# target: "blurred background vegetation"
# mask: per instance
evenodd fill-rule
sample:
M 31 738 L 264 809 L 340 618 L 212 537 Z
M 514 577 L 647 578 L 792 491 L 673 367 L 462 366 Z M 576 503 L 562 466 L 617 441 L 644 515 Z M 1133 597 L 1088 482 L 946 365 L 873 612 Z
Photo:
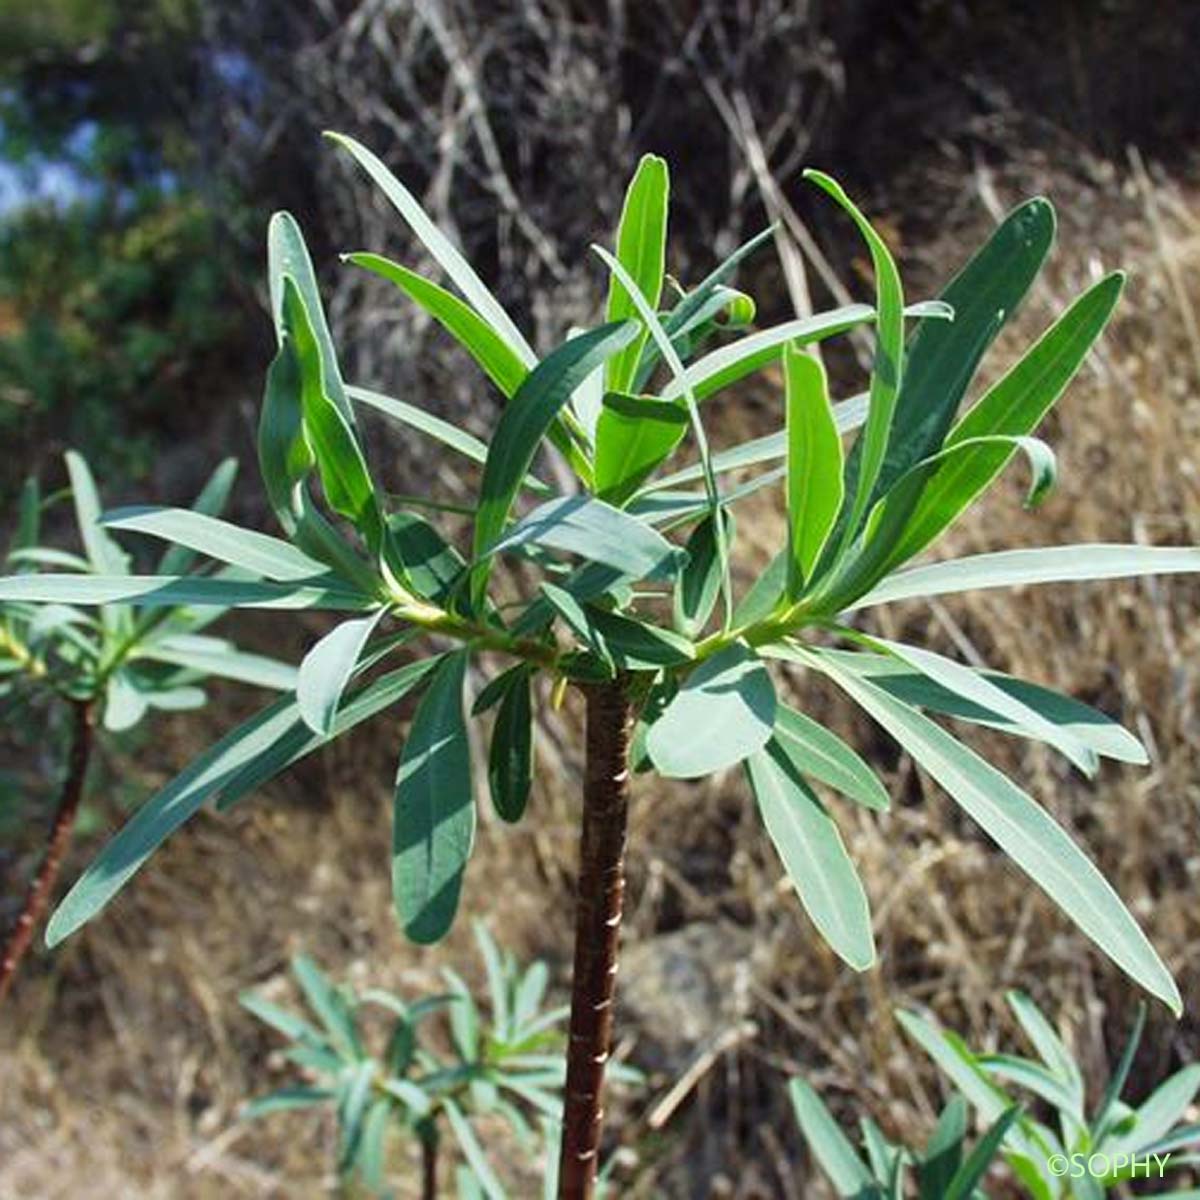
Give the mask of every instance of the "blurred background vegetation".
M 249 464 L 269 337 L 263 274 L 265 219 L 282 206 L 299 216 L 316 254 L 349 379 L 412 399 L 486 434 L 491 401 L 460 357 L 382 284 L 338 265 L 337 252 L 370 247 L 422 265 L 390 211 L 318 137 L 326 126 L 350 132 L 380 153 L 461 243 L 538 346 L 596 315 L 602 292 L 585 246 L 611 235 L 627 176 L 642 151 L 664 153 L 672 167 L 671 267 L 687 281 L 769 220 L 782 220 L 791 248 L 742 275 L 765 321 L 864 294 L 869 267 L 838 216 L 796 182 L 803 164 L 831 170 L 881 223 L 919 295 L 931 295 L 1006 207 L 1045 190 L 1063 216 L 1056 272 L 1028 307 L 1024 335 L 1105 265 L 1134 272 L 1125 314 L 1064 408 L 1067 483 L 1036 528 L 1014 507 L 958 532 L 959 543 L 988 548 L 990 535 L 1200 541 L 1197 141 L 1200 4 L 1178 0 L 487 0 L 0 0 L 0 512 L 30 470 L 61 483 L 61 450 L 74 445 L 90 458 L 110 501 L 174 501 L 191 494 L 224 452 Z M 980 1045 L 1006 1027 L 1001 990 L 1015 981 L 1073 1026 L 1099 1077 L 1134 1002 L 871 729 L 852 729 L 907 800 L 888 821 L 846 832 L 870 873 L 884 954 L 877 972 L 850 979 L 816 949 L 745 812 L 740 778 L 647 796 L 635 830 L 626 1048 L 664 1088 L 699 1061 L 698 1085 L 664 1125 L 637 1107 L 623 1121 L 630 1195 L 816 1197 L 785 1109 L 783 1074 L 803 1068 L 843 1112 L 870 1111 L 893 1133 L 922 1129 L 939 1085 L 896 1030 L 893 1003 L 926 1003 Z M 435 959 L 399 943 L 386 899 L 386 748 L 376 733 L 272 790 L 271 800 L 185 835 L 105 921 L 32 969 L 0 1031 L 0 1197 L 327 1195 L 328 1128 L 234 1125 L 237 1103 L 270 1075 L 269 1044 L 236 1013 L 236 991 L 278 976 L 290 948 L 309 948 L 331 968 L 404 986 L 432 979 Z M 1155 748 L 1150 774 L 1113 770 L 1095 790 L 1060 773 L 1035 750 L 1006 748 L 1139 911 L 1194 1004 L 1199 1001 L 1197 587 L 1182 582 L 996 602 L 974 599 L 905 616 L 963 654 L 974 644 L 1133 723 Z M 549 721 L 538 746 L 546 793 L 536 831 L 485 831 L 467 903 L 485 913 L 489 884 L 519 870 L 529 885 L 496 920 L 506 940 L 562 963 L 569 942 L 570 780 L 564 717 Z M 33 713 L 1 735 L 0 923 L 7 924 L 36 853 L 56 770 Z M 233 691 L 201 730 L 177 718 L 107 754 L 98 832 L 187 758 L 245 702 Z M 373 450 L 398 490 L 468 490 L 434 454 L 378 428 Z M 1157 1017 L 1141 1057 L 1144 1084 L 1196 1054 L 1200 1029 Z M 768 376 L 721 409 L 729 436 L 778 426 L 778 390 Z M 829 357 L 834 380 L 849 390 L 860 365 L 852 341 Z M 252 468 L 244 469 L 235 504 L 266 527 Z M 768 504 L 745 526 L 763 547 L 778 539 L 778 512 Z

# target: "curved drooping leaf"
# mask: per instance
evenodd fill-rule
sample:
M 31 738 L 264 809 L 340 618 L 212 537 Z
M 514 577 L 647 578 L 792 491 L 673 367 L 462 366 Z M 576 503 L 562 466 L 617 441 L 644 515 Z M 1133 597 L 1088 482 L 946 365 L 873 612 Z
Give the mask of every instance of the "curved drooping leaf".
M 891 800 L 883 785 L 864 760 L 849 746 L 824 726 L 805 715 L 780 703 L 776 711 L 774 741 L 780 753 L 786 756 L 801 775 L 810 776 L 833 788 L 848 798 L 876 811 L 887 811 Z
M 590 561 L 610 566 L 634 580 L 672 575 L 677 571 L 680 557 L 678 548 L 645 522 L 601 500 L 579 495 L 548 501 L 508 528 L 486 553 L 492 555 L 529 544 L 534 544 L 581 556 Z
M 375 154 L 352 138 L 332 131 L 326 131 L 325 135 L 349 151 L 401 215 L 424 246 L 475 310 L 530 368 L 537 364 L 537 356 L 503 308 L 460 252 L 436 226 L 413 196 Z
M 776 712 L 775 690 L 765 666 L 749 648 L 736 642 L 699 665 L 684 682 L 679 691 L 648 731 L 646 743 L 650 758 L 661 774 L 673 778 L 696 778 L 733 766 L 764 746 L 772 734 Z
M 766 829 L 806 911 L 829 946 L 855 970 L 866 970 L 874 963 L 875 951 L 868 904 L 864 890 L 832 819 L 790 761 L 772 739 L 746 759 L 746 768 Z
M 489 783 L 494 808 L 501 818 L 510 823 L 519 821 L 524 812 L 531 788 L 533 763 L 532 736 L 531 670 L 525 665 L 505 674 L 507 684 L 500 698 L 489 751 Z
M 784 350 L 787 457 L 787 499 L 789 563 L 789 597 L 799 596 L 805 582 L 810 580 L 834 526 L 843 501 L 843 456 L 841 440 L 829 399 L 827 382 L 821 362 L 789 345 Z
M 904 308 L 903 291 L 896 264 L 883 240 L 837 182 L 825 174 L 809 169 L 803 175 L 832 197 L 850 216 L 861 233 L 870 253 L 876 278 L 877 336 L 875 359 L 871 375 L 869 412 L 862 436 L 862 450 L 843 539 L 843 546 L 854 536 L 862 519 L 866 514 L 876 482 L 881 472 L 893 423 L 897 397 L 903 375 L 904 343 Z
M 892 697 L 866 679 L 814 650 L 805 659 L 828 675 L 893 736 L 950 795 L 1113 962 L 1177 1013 L 1181 1006 L 1178 990 L 1168 970 L 1108 882 L 1059 825 L 1037 804 L 1006 777 L 919 712 Z
M 888 571 L 917 554 L 942 534 L 999 475 L 1018 447 L 984 440 L 999 435 L 1019 437 L 1032 433 L 1066 389 L 1106 325 L 1121 294 L 1124 278 L 1121 272 L 1111 274 L 1079 297 L 1002 379 L 955 425 L 944 441 L 947 452 L 961 445 L 972 445 L 971 451 L 945 458 L 924 487 L 887 562 Z
M 1136 737 L 1105 714 L 1073 698 L 999 672 L 987 670 L 980 673 L 991 683 L 1102 757 L 1139 765 L 1149 762 L 1145 748 Z M 825 648 L 824 655 L 869 678 L 878 686 L 904 703 L 1010 734 L 1040 740 L 1034 729 L 968 700 L 938 684 L 894 658 L 859 651 L 851 652 Z M 762 649 L 763 656 L 774 656 L 776 647 Z
M 438 321 L 474 359 L 506 398 L 511 398 L 528 374 L 528 368 L 522 358 L 502 336 L 470 306 L 439 285 L 381 255 L 363 252 L 344 255 L 345 260 L 366 269 L 396 285 Z
M 610 392 L 604 396 L 595 429 L 594 486 L 597 496 L 617 506 L 623 506 L 647 478 L 676 448 L 687 430 L 689 419 L 686 407 L 654 398 Z
M 417 943 L 433 943 L 446 934 L 457 910 L 462 880 L 474 839 L 475 813 L 463 693 L 468 654 L 464 649 L 447 656 L 436 670 L 418 706 L 400 758 L 395 789 L 392 872 L 396 910 L 407 935 Z
M 865 595 L 849 604 L 843 611 L 868 607 L 876 604 L 918 597 L 922 598 L 987 588 L 1200 572 L 1200 547 L 1156 547 L 1098 543 L 1035 548 L 975 555 L 909 569 L 885 579 Z
M 148 859 L 155 849 L 209 800 L 220 796 L 226 807 L 330 739 L 306 728 L 293 697 L 283 697 L 231 731 L 197 758 L 148 801 L 102 849 L 54 912 L 46 932 L 46 943 L 52 947 L 98 914 Z M 425 677 L 439 660 L 429 659 L 397 669 L 361 688 L 340 708 L 332 736 L 337 736 L 399 700 Z
M 102 524 L 107 528 L 141 533 L 175 543 L 180 547 L 248 571 L 272 581 L 287 582 L 318 578 L 329 573 L 326 564 L 311 557 L 284 540 L 243 528 L 223 520 L 188 509 L 147 507 L 125 507 L 104 514 Z
M 297 703 L 304 721 L 314 732 L 326 735 L 331 733 L 339 703 L 370 637 L 387 610 L 381 607 L 377 612 L 341 623 L 317 642 L 306 654 L 300 665 L 296 688 Z
M 664 278 L 669 192 L 669 175 L 666 161 L 648 153 L 642 157 L 626 192 L 616 238 L 617 257 L 651 307 L 658 307 Z M 605 383 L 607 391 L 624 392 L 631 386 L 648 334 L 644 329 L 636 339 L 611 357 L 605 364 Z M 612 323 L 636 317 L 638 311 L 634 300 L 618 277 L 610 279 L 605 321 Z
M 473 557 L 479 560 L 502 532 L 517 491 L 551 425 L 575 388 L 592 370 L 636 336 L 637 324 L 630 322 L 615 326 L 607 325 L 570 339 L 537 365 L 504 410 L 487 451 L 474 530 Z M 477 608 L 485 595 L 491 563 L 485 559 L 473 568 L 471 583 L 472 600 Z

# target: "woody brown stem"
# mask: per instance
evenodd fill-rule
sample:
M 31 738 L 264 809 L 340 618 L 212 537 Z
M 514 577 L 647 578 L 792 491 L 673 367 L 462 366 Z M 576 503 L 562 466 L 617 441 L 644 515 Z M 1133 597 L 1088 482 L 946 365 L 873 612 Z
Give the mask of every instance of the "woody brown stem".
M 611 1047 L 615 983 L 623 892 L 629 782 L 629 757 L 632 711 L 624 679 L 586 688 L 586 770 L 583 801 L 572 996 L 559 1182 L 559 1200 L 590 1200 L 594 1193 L 603 1113 L 602 1098 L 605 1070 Z
M 90 701 L 75 701 L 73 705 L 74 722 L 67 777 L 62 790 L 42 862 L 27 892 L 22 909 L 0 956 L 0 1003 L 10 989 L 18 967 L 30 944 L 37 924 L 49 903 L 80 805 L 93 742 L 94 712 Z

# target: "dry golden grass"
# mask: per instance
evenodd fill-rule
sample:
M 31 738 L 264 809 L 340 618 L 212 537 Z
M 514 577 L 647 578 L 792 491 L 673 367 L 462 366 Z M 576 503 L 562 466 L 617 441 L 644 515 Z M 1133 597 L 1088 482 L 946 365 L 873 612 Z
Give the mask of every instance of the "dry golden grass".
M 1092 1088 L 1099 1090 L 1135 1008 L 1136 993 L 912 766 L 832 692 L 795 677 L 796 699 L 853 739 L 884 771 L 896 804 L 881 818 L 841 805 L 836 811 L 871 895 L 880 964 L 854 976 L 819 943 L 786 886 L 737 772 L 692 786 L 640 782 L 633 814 L 622 1052 L 660 1069 L 646 1094 L 615 1105 L 613 1131 L 624 1147 L 622 1196 L 819 1198 L 785 1102 L 784 1080 L 801 1070 L 845 1118 L 870 1112 L 889 1134 L 924 1137 L 944 1088 L 893 1021 L 895 1005 L 925 1006 L 976 1044 L 1017 1043 L 1002 992 L 1025 987 L 1070 1034 Z M 160 853 L 107 915 L 26 976 L 0 1031 L 0 1199 L 311 1197 L 333 1194 L 331 1122 L 303 1114 L 238 1125 L 238 1103 L 284 1078 L 275 1041 L 236 1005 L 237 992 L 251 984 L 287 997 L 286 956 L 302 947 L 338 975 L 413 992 L 435 986 L 440 962 L 478 978 L 467 921 L 432 952 L 405 944 L 392 917 L 387 885 L 389 781 L 404 722 L 388 716 L 222 819 L 204 815 Z M 1200 541 L 1200 347 L 1189 302 L 1200 265 L 1200 206 L 1168 182 L 1151 208 L 1138 171 L 1085 163 L 1069 174 L 1033 159 L 1001 176 L 938 181 L 951 227 L 908 268 L 929 287 L 987 228 L 987 204 L 1048 189 L 1064 214 L 1059 255 L 1017 324 L 1025 339 L 1104 266 L 1125 265 L 1132 277 L 1120 316 L 1048 428 L 1064 468 L 1061 489 L 1036 515 L 1022 512 L 1017 472 L 947 540 L 944 553 L 1082 540 Z M 1191 1011 L 1200 1003 L 1199 582 L 1179 579 L 987 593 L 875 613 L 878 628 L 986 661 L 1088 699 L 1140 733 L 1153 751 L 1149 770 L 1107 766 L 1093 787 L 1040 748 L 994 736 L 971 737 L 1074 830 L 1137 914 L 1176 975 Z M 464 901 L 519 952 L 547 956 L 561 991 L 568 971 L 579 713 L 573 703 L 542 726 L 533 817 L 514 831 L 485 815 Z M 1133 1080 L 1138 1093 L 1198 1052 L 1200 1025 L 1154 1012 Z M 185 760 L 201 733 L 179 720 L 120 764 L 128 788 L 143 794 Z M 726 400 L 722 442 L 778 424 L 776 393 L 759 387 L 741 408 Z M 777 496 L 742 510 L 738 528 L 760 556 L 782 536 Z M 397 1157 L 398 1195 L 408 1195 L 405 1164 Z

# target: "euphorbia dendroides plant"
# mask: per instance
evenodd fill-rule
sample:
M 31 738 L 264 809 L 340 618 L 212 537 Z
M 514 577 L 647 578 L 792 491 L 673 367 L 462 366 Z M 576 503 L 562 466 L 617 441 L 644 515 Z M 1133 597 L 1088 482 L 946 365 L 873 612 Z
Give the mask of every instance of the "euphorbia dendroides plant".
M 778 701 L 769 664 L 798 666 L 831 679 L 879 722 L 1123 970 L 1178 1011 L 1178 990 L 1151 945 L 1090 860 L 1033 799 L 927 716 L 927 710 L 1049 743 L 1089 775 L 1101 757 L 1144 762 L 1141 744 L 1099 712 L 1039 687 L 854 629 L 853 615 L 885 602 L 1008 585 L 1200 570 L 1198 549 L 1087 544 L 989 554 L 899 570 L 950 526 L 1021 450 L 1034 468 L 1033 503 L 1053 484 L 1054 456 L 1032 433 L 1071 379 L 1114 308 L 1123 279 L 1112 273 L 1086 291 L 964 416 L 956 415 L 983 355 L 1034 281 L 1053 239 L 1053 209 L 1040 198 L 1015 209 L 936 301 L 908 309 L 889 249 L 833 179 L 808 176 L 849 214 L 868 246 L 877 279 L 877 300 L 743 334 L 753 306 L 724 282 L 761 234 L 691 290 L 673 293 L 665 275 L 668 175 L 661 159 L 645 157 L 628 189 L 614 254 L 596 248 L 610 272 L 605 321 L 539 356 L 465 260 L 376 156 L 339 136 L 445 272 L 458 294 L 372 253 L 350 260 L 391 280 L 465 346 L 506 401 L 487 444 L 414 406 L 344 384 L 307 252 L 294 219 L 279 214 L 269 230 L 271 308 L 280 345 L 268 377 L 258 444 L 262 473 L 283 539 L 170 508 L 112 515 L 108 527 L 145 532 L 224 560 L 243 575 L 195 579 L 38 577 L 2 580 L 0 596 L 50 602 L 224 605 L 351 612 L 303 660 L 296 691 L 234 730 L 152 798 L 104 850 L 54 915 L 48 937 L 56 942 L 96 915 L 163 839 L 209 799 L 226 808 L 296 760 L 419 688 L 422 694 L 399 760 L 393 824 L 393 891 L 402 926 L 419 943 L 440 939 L 454 919 L 476 825 L 463 689 L 469 660 L 485 651 L 512 660 L 475 701 L 476 714 L 494 706 L 489 777 L 496 812 L 512 822 L 524 815 L 533 769 L 531 730 L 535 676 L 583 692 L 587 725 L 573 990 L 560 1194 L 583 1198 L 593 1189 L 612 1013 L 631 766 L 689 780 L 743 763 L 770 835 L 816 929 L 853 968 L 866 969 L 874 954 L 866 897 L 816 782 L 872 809 L 886 809 L 888 796 L 866 763 L 818 722 Z M 470 547 L 463 553 L 413 511 L 394 511 L 370 474 L 354 417 L 363 403 L 483 465 Z M 705 436 L 700 405 L 750 372 L 781 362 L 785 381 L 779 432 L 714 455 Z M 787 493 L 788 542 L 745 596 L 733 595 L 730 567 L 737 499 L 780 482 Z M 870 322 L 877 332 L 869 396 L 832 404 L 821 365 L 803 347 Z M 502 555 L 520 555 L 546 573 L 538 591 L 514 604 L 494 586 L 494 565 Z M 542 451 L 564 458 L 579 486 L 559 495 L 536 472 Z M 438 634 L 438 651 L 374 674 L 398 653 L 409 657 L 421 634 Z M 661 470 L 689 437 L 699 461 L 666 474 Z M 730 472 L 757 469 L 746 481 L 727 487 Z M 842 436 L 862 427 L 847 456 Z

